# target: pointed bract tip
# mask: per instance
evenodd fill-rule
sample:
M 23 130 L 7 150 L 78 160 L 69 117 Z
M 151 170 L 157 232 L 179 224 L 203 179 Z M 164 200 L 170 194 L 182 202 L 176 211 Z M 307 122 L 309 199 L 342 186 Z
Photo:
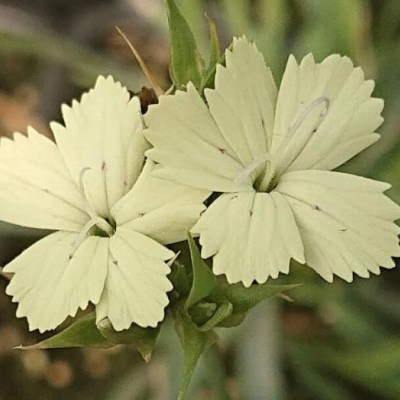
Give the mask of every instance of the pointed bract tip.
M 128 38 L 122 30 L 116 25 L 116 30 L 126 43 L 128 46 L 139 65 L 142 71 L 149 83 L 151 87 L 154 91 L 158 97 L 164 93 L 164 91 L 158 83 L 155 77 L 150 70 L 136 49 Z

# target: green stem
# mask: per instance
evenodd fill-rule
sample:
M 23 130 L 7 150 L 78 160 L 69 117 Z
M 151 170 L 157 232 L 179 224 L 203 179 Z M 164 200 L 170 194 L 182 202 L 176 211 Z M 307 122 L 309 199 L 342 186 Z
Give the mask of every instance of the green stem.
M 203 352 L 206 343 L 201 339 L 189 350 L 185 349 L 184 368 L 182 377 L 181 384 L 178 395 L 178 400 L 184 400 L 190 382 L 197 364 Z
M 212 331 L 202 332 L 197 327 L 190 319 L 183 309 L 178 309 L 175 315 L 175 325 L 184 353 L 184 365 L 181 383 L 177 400 L 184 400 L 190 382 L 197 364 L 202 354 L 210 345 L 216 341 L 217 335 Z

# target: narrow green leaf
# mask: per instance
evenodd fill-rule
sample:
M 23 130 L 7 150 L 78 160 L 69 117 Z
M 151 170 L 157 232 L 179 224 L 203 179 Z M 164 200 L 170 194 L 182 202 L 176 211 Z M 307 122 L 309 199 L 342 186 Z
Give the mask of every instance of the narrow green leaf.
M 210 56 L 208 68 L 213 67 L 219 62 L 221 54 L 220 45 L 217 31 L 215 23 L 206 13 L 206 18 L 209 26 L 210 40 Z
M 175 316 L 176 329 L 182 345 L 184 353 L 184 366 L 181 384 L 178 396 L 178 400 L 184 400 L 185 396 L 187 390 L 192 376 L 198 361 L 200 357 L 207 348 L 217 340 L 217 336 L 213 331 L 201 332 L 196 326 L 187 316 L 185 310 L 180 310 Z
M 105 318 L 97 323 L 97 327 L 100 332 L 107 341 L 116 344 L 128 344 L 133 345 L 140 353 L 146 362 L 150 361 L 155 345 L 159 332 L 159 328 L 144 328 L 134 324 L 128 330 L 118 331 L 114 330 L 108 318 Z
M 223 64 L 225 60 L 225 53 L 223 53 L 220 57 L 217 63 L 212 66 L 212 67 L 208 68 L 206 72 L 204 73 L 201 84 L 199 90 L 200 93 L 203 93 L 206 88 L 214 88 L 215 84 L 214 83 L 216 73 L 217 65 L 219 64 Z
M 230 284 L 221 284 L 219 288 L 213 292 L 209 299 L 217 302 L 221 300 L 227 300 L 233 304 L 234 313 L 244 313 L 262 301 L 283 292 L 299 286 L 295 284 L 291 285 L 281 285 L 259 284 L 253 285 L 248 288 L 244 287 L 242 283 Z
M 209 25 L 210 39 L 210 57 L 208 67 L 203 75 L 199 91 L 202 93 L 205 88 L 210 88 L 214 87 L 214 80 L 216 72 L 216 67 L 224 61 L 225 54 L 221 54 L 220 45 L 215 23 L 206 13 L 206 17 Z
M 193 280 L 191 290 L 185 304 L 185 310 L 189 309 L 194 304 L 208 296 L 217 286 L 218 282 L 216 278 L 210 270 L 206 263 L 202 259 L 199 251 L 190 233 L 188 233 L 188 240 L 191 257 L 192 266 L 193 270 Z
M 21 349 L 45 349 L 56 348 L 79 347 L 110 347 L 116 344 L 107 340 L 99 331 L 96 326 L 94 314 L 90 314 L 79 319 L 71 325 L 59 333 L 34 345 L 28 346 L 20 346 Z
M 190 80 L 196 87 L 200 86 L 202 72 L 201 74 L 203 62 L 200 54 L 193 34 L 187 22 L 181 13 L 173 0 L 166 0 L 166 7 L 168 19 L 171 44 L 171 53 L 170 72 L 172 80 L 178 89 L 183 88 Z

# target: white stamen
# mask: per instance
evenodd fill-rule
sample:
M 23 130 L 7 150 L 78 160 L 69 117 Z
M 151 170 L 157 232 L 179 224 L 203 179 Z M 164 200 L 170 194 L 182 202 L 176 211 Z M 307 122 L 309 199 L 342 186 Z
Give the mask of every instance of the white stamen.
M 90 219 L 83 227 L 76 239 L 72 244 L 72 250 L 69 256 L 72 258 L 74 254 L 83 242 L 88 236 L 88 234 L 93 227 L 96 226 L 110 237 L 115 233 L 115 231 L 111 224 L 105 219 L 97 215 L 91 208 L 87 198 L 83 182 L 84 175 L 87 171 L 91 169 L 90 167 L 84 167 L 80 172 L 78 180 L 79 188 L 82 194 L 83 198 L 84 206 L 85 210 L 90 217 Z
M 270 165 L 269 169 L 263 178 L 259 186 L 259 191 L 266 191 L 274 178 L 275 177 L 280 175 L 299 155 L 303 150 L 310 138 L 321 123 L 322 119 L 326 116 L 330 106 L 329 98 L 325 96 L 320 96 L 308 104 L 303 111 L 290 128 L 288 133 L 277 149 L 275 154 L 279 156 L 279 163 L 274 165 Z M 301 126 L 312 111 L 321 104 L 325 105 L 319 115 L 321 120 L 317 124 L 313 130 L 303 132 L 302 137 L 294 139 L 296 132 Z M 296 153 L 291 145 L 291 140 L 297 140 Z
M 242 184 L 246 182 L 248 178 L 258 167 L 266 162 L 271 160 L 270 155 L 269 153 L 264 153 L 257 157 L 235 177 L 234 182 L 238 184 Z
M 86 172 L 92 168 L 88 167 L 84 167 L 80 172 L 78 177 L 79 187 L 82 192 L 84 192 L 83 177 Z
M 83 178 L 85 173 L 91 169 L 90 167 L 84 167 L 80 172 L 78 180 L 79 184 L 79 188 L 81 192 L 83 195 L 84 208 L 87 213 L 92 219 L 97 217 L 96 216 L 96 215 L 92 210 L 88 201 L 83 183 Z

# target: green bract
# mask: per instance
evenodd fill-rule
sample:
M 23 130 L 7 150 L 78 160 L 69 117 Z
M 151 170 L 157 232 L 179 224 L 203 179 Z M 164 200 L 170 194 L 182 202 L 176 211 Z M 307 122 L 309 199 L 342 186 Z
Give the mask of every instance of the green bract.
M 208 87 L 212 86 L 216 70 L 216 65 L 224 59 L 220 52 L 219 41 L 215 24 L 210 17 L 206 16 L 209 25 L 210 37 L 210 56 L 208 65 L 205 68 L 205 63 L 201 56 L 194 36 L 188 24 L 173 0 L 165 0 L 168 18 L 171 46 L 170 77 L 177 89 L 183 88 L 189 81 L 202 91 Z

